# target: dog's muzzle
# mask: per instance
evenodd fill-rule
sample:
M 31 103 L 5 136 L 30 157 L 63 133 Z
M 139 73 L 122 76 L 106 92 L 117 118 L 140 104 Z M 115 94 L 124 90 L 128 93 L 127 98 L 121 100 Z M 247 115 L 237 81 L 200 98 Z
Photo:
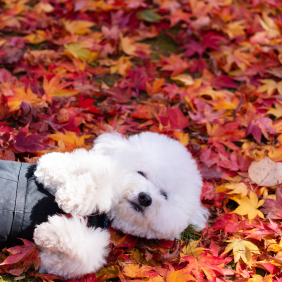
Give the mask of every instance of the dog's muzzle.
M 140 194 L 139 192 L 138 200 L 140 205 L 146 207 L 150 206 L 152 202 L 152 199 L 149 194 L 142 192 Z
M 144 212 L 144 208 L 150 206 L 152 203 L 152 199 L 150 195 L 146 193 L 142 192 L 138 194 L 138 200 L 137 204 L 136 202 L 129 201 L 129 202 L 133 209 L 137 211 L 138 212 L 142 213 Z

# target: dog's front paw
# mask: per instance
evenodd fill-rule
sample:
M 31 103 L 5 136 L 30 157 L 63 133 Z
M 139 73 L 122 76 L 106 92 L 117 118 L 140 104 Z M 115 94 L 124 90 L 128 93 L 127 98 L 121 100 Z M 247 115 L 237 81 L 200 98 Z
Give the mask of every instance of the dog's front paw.
M 65 278 L 69 278 L 80 277 L 86 274 L 97 271 L 105 264 L 107 255 L 109 250 L 108 248 L 110 236 L 108 231 L 97 228 L 87 228 L 87 222 L 81 217 L 75 216 L 71 218 L 56 215 L 48 218 L 48 222 L 43 223 L 37 226 L 34 232 L 34 242 L 41 247 L 42 251 L 40 255 L 41 259 L 41 263 L 40 268 L 41 272 L 47 272 L 59 275 Z
M 63 227 L 66 225 L 66 221 L 69 219 L 64 216 L 60 216 L 56 215 L 48 218 L 48 221 L 36 226 L 33 236 L 34 242 L 41 247 L 49 250 L 55 252 L 60 252 L 63 248 L 64 250 L 64 246 L 62 246 L 60 242 L 62 237 L 66 236 L 65 235 L 64 233 L 68 231 Z
M 91 172 L 86 172 L 76 177 L 76 178 L 71 181 L 65 183 L 64 189 L 59 189 L 55 195 L 55 200 L 59 206 L 64 212 L 76 215 L 84 216 L 92 214 L 96 210 L 101 210 L 109 209 L 111 204 L 112 193 L 111 184 L 105 180 L 101 183 L 98 183 L 103 179 L 96 179 Z M 105 191 L 108 191 L 107 197 L 101 200 L 101 193 L 103 196 Z M 101 208 L 100 205 L 102 203 L 107 203 L 106 205 L 104 204 Z

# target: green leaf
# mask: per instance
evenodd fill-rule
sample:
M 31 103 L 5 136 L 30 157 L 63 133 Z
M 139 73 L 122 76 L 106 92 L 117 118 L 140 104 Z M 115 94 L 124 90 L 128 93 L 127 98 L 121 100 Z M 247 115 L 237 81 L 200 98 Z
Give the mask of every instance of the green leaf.
M 154 9 L 146 9 L 138 13 L 138 17 L 141 21 L 142 20 L 150 22 L 156 22 L 160 20 L 161 18 L 162 20 L 162 16 L 161 16 L 155 12 L 158 10 Z

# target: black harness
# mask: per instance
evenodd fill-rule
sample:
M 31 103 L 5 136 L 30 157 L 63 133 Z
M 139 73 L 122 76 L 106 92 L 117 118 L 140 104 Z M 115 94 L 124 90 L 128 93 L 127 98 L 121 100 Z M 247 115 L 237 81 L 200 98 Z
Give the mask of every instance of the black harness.
M 0 160 L 0 248 L 8 247 L 18 245 L 22 242 L 18 238 L 33 240 L 33 233 L 35 226 L 47 221 L 48 217 L 57 214 L 66 214 L 58 206 L 53 195 L 52 195 L 44 188 L 42 184 L 38 183 L 34 174 L 37 166 L 24 163 L 13 162 Z M 92 227 L 108 228 L 108 219 L 105 213 L 98 214 L 98 212 L 87 217 L 88 225 Z

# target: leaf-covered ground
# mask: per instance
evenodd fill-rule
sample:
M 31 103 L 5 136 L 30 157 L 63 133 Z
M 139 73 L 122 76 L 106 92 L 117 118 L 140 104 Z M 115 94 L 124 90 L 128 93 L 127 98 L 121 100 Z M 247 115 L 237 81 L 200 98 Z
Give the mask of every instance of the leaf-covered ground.
M 198 161 L 204 180 L 202 201 L 210 210 L 211 215 L 207 228 L 199 235 L 187 229 L 182 241 L 146 241 L 111 230 L 112 240 L 108 265 L 98 273 L 89 275 L 80 281 L 213 281 L 281 282 L 282 252 L 282 210 L 281 175 L 272 172 L 281 169 L 282 149 L 282 0 L 276 0 L 115 0 L 0 0 L 0 135 L 0 159 L 34 163 L 43 154 L 54 151 L 67 152 L 81 147 L 91 149 L 94 138 L 104 132 L 115 130 L 127 135 L 149 130 L 171 136 L 184 144 Z M 2 251 L 0 271 L 5 282 L 12 278 L 9 273 L 18 276 L 17 280 L 33 276 L 47 280 L 56 279 L 51 275 L 43 276 L 37 273 L 38 251 L 30 242 L 24 246 Z M 249 176 L 248 169 L 252 162 L 262 160 L 271 165 L 265 177 L 276 180 L 271 184 L 263 179 L 258 181 Z

